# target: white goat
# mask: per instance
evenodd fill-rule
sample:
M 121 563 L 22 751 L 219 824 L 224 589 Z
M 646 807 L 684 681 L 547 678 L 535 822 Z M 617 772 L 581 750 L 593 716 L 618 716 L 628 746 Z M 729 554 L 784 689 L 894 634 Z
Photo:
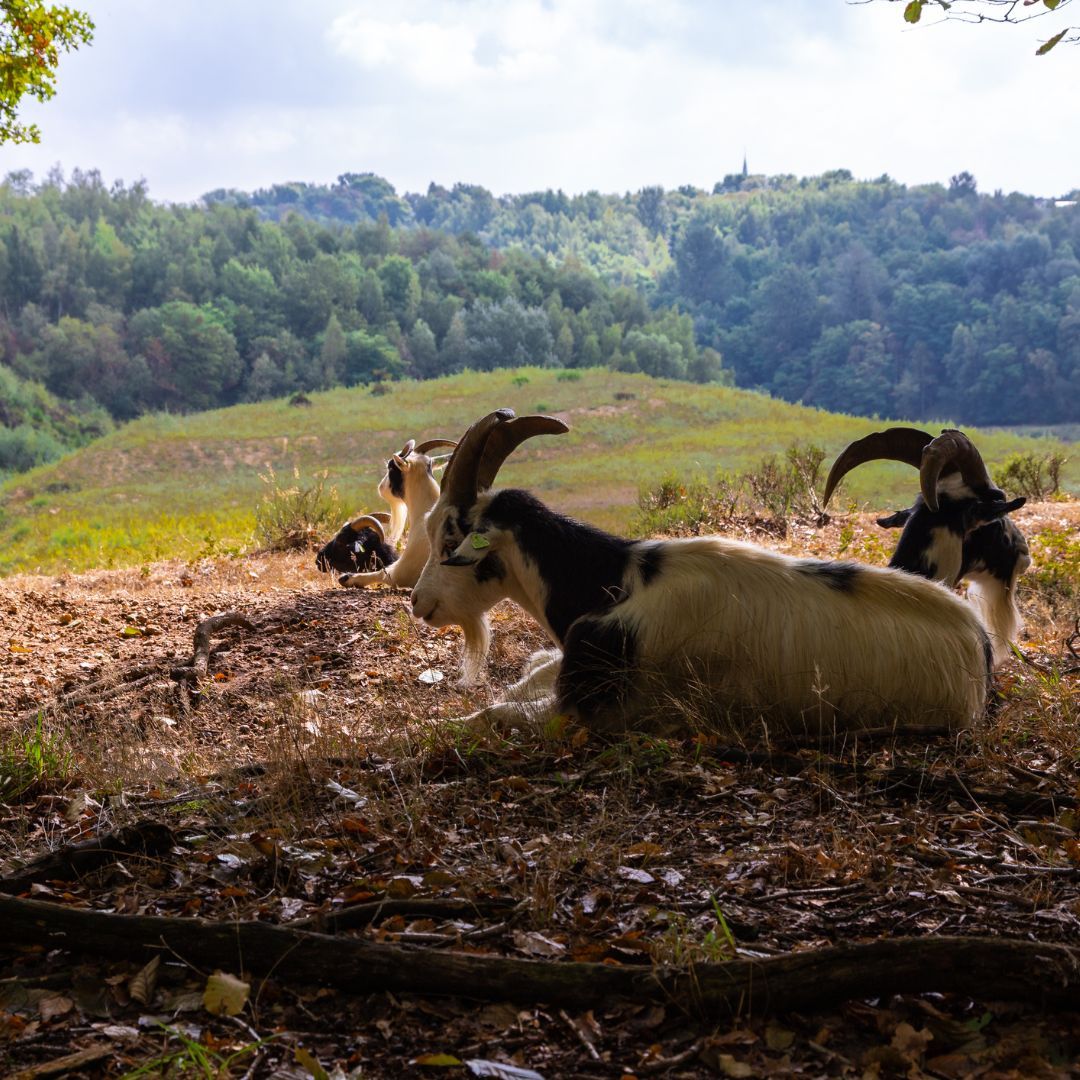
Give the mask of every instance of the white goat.
M 362 587 L 381 584 L 410 589 L 416 582 L 429 554 L 427 535 L 423 525 L 424 518 L 439 497 L 439 486 L 434 478 L 432 450 L 456 447 L 452 440 L 436 439 L 426 441 L 417 446 L 413 440 L 408 441 L 401 452 L 387 460 L 387 470 L 378 486 L 379 493 L 391 506 L 390 525 L 385 537 L 389 543 L 397 542 L 404 531 L 406 520 L 411 524 L 405 549 L 396 561 L 375 571 L 343 574 L 338 581 L 345 587 Z
M 488 491 L 503 461 L 525 438 L 568 430 L 560 420 L 499 410 L 476 422 L 463 437 L 443 477 L 441 496 L 426 519 L 431 553 L 412 593 L 413 613 L 432 626 L 477 624 L 495 601 L 508 596 L 530 613 L 562 650 L 536 656 L 525 679 L 507 691 L 509 700 L 475 716 L 503 721 L 563 713 L 598 731 L 652 723 L 690 696 L 742 724 L 754 717 L 815 730 L 899 721 L 918 726 L 963 728 L 984 711 L 991 651 L 987 635 L 974 611 L 942 586 L 898 571 L 787 556 L 719 537 L 664 541 L 627 541 L 555 513 L 523 490 Z

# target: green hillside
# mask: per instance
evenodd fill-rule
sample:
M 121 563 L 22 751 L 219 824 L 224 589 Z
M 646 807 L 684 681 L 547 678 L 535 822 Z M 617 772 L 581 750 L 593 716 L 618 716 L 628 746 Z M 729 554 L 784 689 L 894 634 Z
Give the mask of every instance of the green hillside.
M 500 478 L 503 483 L 529 486 L 557 508 L 609 528 L 625 529 L 634 513 L 638 489 L 675 470 L 710 478 L 718 469 L 743 470 L 796 441 L 815 442 L 834 454 L 844 443 L 886 422 L 835 415 L 727 387 L 701 386 L 601 370 L 563 372 L 524 369 L 394 384 L 392 392 L 377 397 L 361 387 L 312 394 L 310 408 L 276 400 L 180 417 L 146 416 L 55 462 L 13 478 L 0 488 L 0 572 L 40 571 L 137 564 L 157 559 L 246 550 L 253 544 L 255 510 L 268 485 L 260 478 L 271 468 L 284 483 L 297 470 L 305 483 L 323 469 L 341 496 L 344 512 L 378 509 L 375 488 L 385 457 L 409 437 L 459 436 L 469 422 L 496 407 L 560 413 L 571 425 L 569 436 L 529 442 L 511 459 Z M 906 505 L 916 491 L 914 472 L 905 466 L 879 464 L 854 473 L 846 494 L 877 507 Z M 986 432 L 977 440 L 991 466 L 1016 451 L 1060 445 L 1003 432 Z M 1080 464 L 1075 453 L 1065 475 L 1072 490 L 1080 485 Z

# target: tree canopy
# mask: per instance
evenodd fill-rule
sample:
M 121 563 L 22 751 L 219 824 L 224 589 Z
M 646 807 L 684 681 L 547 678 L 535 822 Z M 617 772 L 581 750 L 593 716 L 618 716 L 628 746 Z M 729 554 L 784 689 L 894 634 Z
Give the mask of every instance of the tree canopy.
M 40 132 L 36 124 L 24 124 L 18 118 L 18 108 L 25 96 L 44 102 L 55 94 L 56 73 L 61 51 L 70 51 L 92 40 L 94 24 L 86 13 L 66 6 L 44 4 L 37 0 L 0 0 L 0 142 L 40 142 Z

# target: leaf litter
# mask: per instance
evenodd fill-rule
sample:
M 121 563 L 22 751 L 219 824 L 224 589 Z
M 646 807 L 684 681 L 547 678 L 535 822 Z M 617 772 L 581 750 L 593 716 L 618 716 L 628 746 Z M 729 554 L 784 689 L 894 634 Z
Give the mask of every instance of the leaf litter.
M 27 731 L 31 713 L 64 744 L 68 765 L 1 808 L 0 853 L 8 874 L 44 853 L 149 817 L 168 824 L 175 842 L 155 858 L 117 857 L 87 874 L 36 881 L 30 892 L 51 902 L 123 913 L 309 925 L 417 948 L 642 967 L 770 956 L 896 935 L 993 935 L 1075 945 L 1080 938 L 1080 726 L 1075 676 L 1056 676 L 1071 614 L 1032 594 L 1025 652 L 1042 667 L 1009 662 L 999 712 L 980 729 L 948 740 L 864 739 L 746 758 L 708 734 L 680 741 L 638 737 L 610 746 L 574 734 L 461 740 L 442 722 L 488 702 L 541 641 L 532 624 L 508 606 L 497 611 L 490 687 L 467 693 L 423 674 L 455 672 L 460 636 L 415 626 L 400 594 L 333 589 L 294 557 L 261 558 L 256 579 L 239 560 L 3 582 L 6 649 L 0 651 L 0 735 Z M 695 1018 L 677 1003 L 622 1003 L 572 1011 L 514 1004 L 385 992 L 364 996 L 198 969 L 198 957 L 161 957 L 158 967 L 68 954 L 24 942 L 0 951 L 0 1060 L 11 1073 L 54 1065 L 73 1050 L 87 1054 L 80 1076 L 119 1076 L 158 1061 L 160 1076 L 194 1046 L 225 1076 L 786 1076 L 1068 1076 L 1080 1045 L 1077 1013 L 1041 1013 L 1034 1005 L 929 993 L 856 1001 L 812 1015 Z M 215 640 L 207 680 L 192 700 L 169 674 L 190 656 L 194 627 L 210 614 L 239 610 L 259 629 L 231 628 Z M 993 795 L 1021 790 L 1039 794 L 1050 809 L 1022 813 Z M 825 554 L 836 537 L 824 529 L 790 538 L 796 550 Z M 234 980 L 232 993 L 206 999 L 212 979 Z M 921 787 L 897 784 L 901 771 L 924 778 Z

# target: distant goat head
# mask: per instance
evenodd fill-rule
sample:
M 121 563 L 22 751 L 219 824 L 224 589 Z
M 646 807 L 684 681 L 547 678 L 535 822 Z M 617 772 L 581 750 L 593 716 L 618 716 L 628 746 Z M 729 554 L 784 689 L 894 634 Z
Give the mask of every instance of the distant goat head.
M 382 512 L 362 515 L 346 523 L 335 537 L 320 550 L 316 557 L 316 567 L 322 572 L 352 573 L 383 569 L 396 561 L 397 556 L 392 546 L 387 543 L 385 530 L 390 523 L 390 515 Z

